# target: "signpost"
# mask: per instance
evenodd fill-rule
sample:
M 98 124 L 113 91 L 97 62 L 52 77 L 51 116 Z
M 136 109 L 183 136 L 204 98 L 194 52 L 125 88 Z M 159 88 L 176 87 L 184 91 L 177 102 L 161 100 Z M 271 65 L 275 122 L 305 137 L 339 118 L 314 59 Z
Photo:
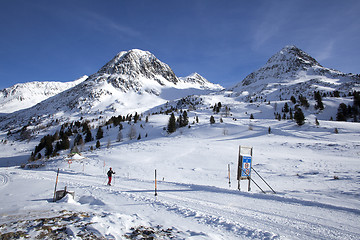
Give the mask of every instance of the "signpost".
M 267 186 L 271 189 L 273 193 L 276 193 L 266 181 L 260 175 L 252 166 L 253 149 L 254 148 L 250 147 L 239 146 L 238 167 L 238 173 L 237 177 L 238 183 L 238 190 L 240 190 L 240 181 L 243 180 L 248 180 L 248 191 L 252 190 L 251 189 L 250 186 L 250 182 L 253 181 L 256 186 L 264 193 L 266 192 L 255 182 L 255 180 L 251 177 L 251 173 L 253 169 L 255 173 L 255 174 L 259 176 L 263 182 L 265 182 Z
M 238 172 L 237 176 L 238 184 L 238 188 L 240 191 L 240 181 L 243 180 L 248 180 L 248 191 L 250 191 L 251 190 L 250 185 L 251 176 L 252 162 L 252 147 L 249 147 L 239 146 L 238 166 Z

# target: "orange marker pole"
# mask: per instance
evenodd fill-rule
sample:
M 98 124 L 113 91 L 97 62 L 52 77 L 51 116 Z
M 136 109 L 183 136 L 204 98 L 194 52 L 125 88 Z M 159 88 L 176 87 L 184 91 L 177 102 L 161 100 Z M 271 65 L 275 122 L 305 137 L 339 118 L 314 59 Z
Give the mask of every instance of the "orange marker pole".
M 157 173 L 155 168 L 155 196 L 157 196 Z

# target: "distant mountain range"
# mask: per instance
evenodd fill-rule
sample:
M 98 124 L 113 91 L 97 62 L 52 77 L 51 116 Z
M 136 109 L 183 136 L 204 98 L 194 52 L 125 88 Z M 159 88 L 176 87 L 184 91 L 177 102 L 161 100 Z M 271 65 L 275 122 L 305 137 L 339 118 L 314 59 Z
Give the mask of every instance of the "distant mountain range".
M 339 71 L 323 67 L 311 56 L 295 46 L 286 46 L 268 60 L 265 65 L 231 88 L 225 89 L 219 85 L 211 83 L 196 72 L 186 77 L 177 77 L 170 67 L 162 62 L 149 52 L 136 49 L 120 52 L 97 72 L 88 77 L 86 76 L 70 83 L 45 82 L 33 82 L 17 85 L 0 91 L 0 109 L 4 113 L 20 110 L 16 112 L 3 115 L 0 119 L 0 128 L 5 129 L 14 129 L 26 124 L 50 123 L 56 120 L 64 121 L 87 118 L 101 114 L 108 116 L 138 112 L 141 113 L 172 100 L 183 98 L 189 95 L 205 95 L 216 92 L 234 98 L 239 101 L 275 101 L 289 100 L 291 96 L 297 97 L 301 95 L 313 99 L 314 91 L 329 93 L 337 91 L 342 94 L 348 94 L 349 91 L 360 90 L 360 75 L 346 74 Z

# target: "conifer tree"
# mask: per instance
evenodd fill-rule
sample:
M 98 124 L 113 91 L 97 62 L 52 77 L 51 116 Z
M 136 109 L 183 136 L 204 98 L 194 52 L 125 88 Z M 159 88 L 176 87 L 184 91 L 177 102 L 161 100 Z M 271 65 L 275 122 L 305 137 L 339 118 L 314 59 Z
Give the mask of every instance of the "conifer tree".
M 339 121 L 346 121 L 347 117 L 347 108 L 346 104 L 342 103 L 341 103 L 338 108 L 337 114 L 336 116 L 336 120 Z
M 96 136 L 97 141 L 98 140 L 102 138 L 103 138 L 103 131 L 101 126 L 99 126 Z
M 70 142 L 67 136 L 65 134 L 61 140 L 61 144 L 60 142 L 62 149 L 63 149 L 65 150 L 70 148 Z
M 96 143 L 96 148 L 100 148 L 101 144 L 100 146 L 100 141 L 98 139 Z
M 299 99 L 301 106 L 305 107 L 306 109 L 309 108 L 310 105 L 309 105 L 308 101 L 305 96 L 301 95 L 300 94 Z
M 315 90 L 314 95 L 314 99 L 315 99 L 317 103 L 315 105 L 315 109 L 323 110 L 324 108 L 323 102 L 322 101 L 322 97 L 319 91 L 316 92 Z
M 90 129 L 87 129 L 85 137 L 85 142 L 89 142 L 93 140 L 92 135 Z
M 214 124 L 215 123 L 215 119 L 212 115 L 210 118 L 210 124 Z
M 172 113 L 170 117 L 168 122 L 167 131 L 168 133 L 172 133 L 176 131 L 176 122 L 174 113 Z
M 134 119 L 134 123 L 138 123 L 136 122 L 138 121 L 140 117 L 137 112 L 135 112 Z
M 52 141 L 48 141 L 50 140 L 46 141 L 45 146 L 45 156 L 50 156 L 53 152 L 53 150 Z
M 283 112 L 285 112 L 285 113 L 289 112 L 289 107 L 287 103 L 284 104 Z
M 294 118 L 296 122 L 299 126 L 303 125 L 305 122 L 305 118 L 303 113 L 301 109 L 302 108 L 298 108 L 295 110 L 294 117 Z

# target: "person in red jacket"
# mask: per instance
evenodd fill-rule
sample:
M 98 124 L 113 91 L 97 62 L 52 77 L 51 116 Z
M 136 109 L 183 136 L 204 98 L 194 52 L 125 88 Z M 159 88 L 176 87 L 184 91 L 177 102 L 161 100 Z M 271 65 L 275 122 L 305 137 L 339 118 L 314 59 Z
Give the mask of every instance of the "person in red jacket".
M 114 170 L 113 172 L 111 166 L 108 172 L 107 171 L 108 179 L 108 184 L 107 185 L 111 186 L 112 174 L 115 174 Z

